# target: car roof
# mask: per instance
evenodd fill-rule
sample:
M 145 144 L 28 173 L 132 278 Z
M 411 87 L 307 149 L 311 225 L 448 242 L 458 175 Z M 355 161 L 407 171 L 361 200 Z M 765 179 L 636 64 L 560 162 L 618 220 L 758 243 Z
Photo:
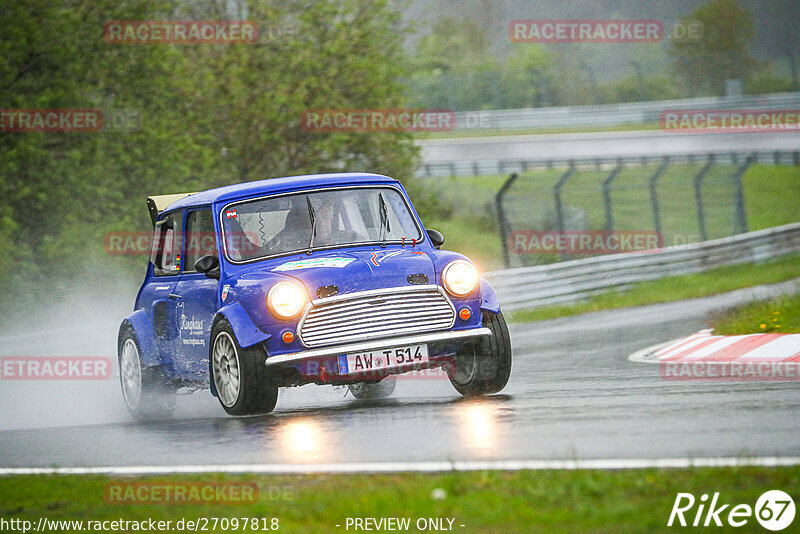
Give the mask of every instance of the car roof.
M 367 173 L 331 173 L 327 174 L 315 174 L 267 179 L 241 183 L 212 189 L 192 194 L 168 205 L 163 211 L 170 211 L 200 205 L 206 205 L 217 202 L 233 200 L 274 193 L 340 185 L 345 186 L 372 183 L 397 183 L 396 179 L 383 175 Z

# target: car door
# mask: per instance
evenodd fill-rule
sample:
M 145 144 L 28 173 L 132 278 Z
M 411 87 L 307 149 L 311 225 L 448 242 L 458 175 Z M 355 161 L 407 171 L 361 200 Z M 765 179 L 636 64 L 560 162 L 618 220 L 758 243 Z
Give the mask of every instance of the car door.
M 177 335 L 177 317 L 176 296 L 174 292 L 179 280 L 180 270 L 180 255 L 182 224 L 182 213 L 178 211 L 164 216 L 155 226 L 154 235 L 150 258 L 149 276 L 139 295 L 139 306 L 145 310 L 153 325 L 154 339 L 160 361 L 164 364 L 164 369 L 170 374 L 174 374 L 174 358 Z
M 213 318 L 217 310 L 218 280 L 195 271 L 194 264 L 201 257 L 209 254 L 218 255 L 212 213 L 210 206 L 187 211 L 185 221 L 183 264 L 182 272 L 176 288 L 178 329 L 176 366 L 179 373 L 186 379 L 203 380 L 208 378 L 208 367 L 209 345 Z

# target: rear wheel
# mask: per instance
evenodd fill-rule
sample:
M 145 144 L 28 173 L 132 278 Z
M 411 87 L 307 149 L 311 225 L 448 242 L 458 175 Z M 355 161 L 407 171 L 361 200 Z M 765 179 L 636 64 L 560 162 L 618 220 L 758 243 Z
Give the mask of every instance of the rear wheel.
M 496 393 L 502 390 L 507 383 L 510 375 L 512 359 L 510 338 L 507 326 L 502 313 L 483 312 L 483 325 L 492 331 L 492 335 L 484 337 L 473 347 L 467 348 L 455 357 L 454 365 L 448 367 L 448 373 L 451 383 L 459 393 L 466 396 Z
M 278 395 L 278 387 L 270 375 L 266 364 L 266 354 L 260 346 L 242 348 L 237 341 L 232 328 L 226 319 L 221 319 L 215 325 L 212 331 L 212 341 L 210 359 L 212 374 L 219 401 L 227 413 L 233 415 L 253 415 L 269 413 L 275 408 Z
M 122 327 L 118 342 L 118 359 L 120 374 L 120 383 L 124 401 L 129 412 L 137 419 L 143 420 L 164 418 L 168 417 L 173 413 L 176 402 L 176 393 L 175 389 L 159 367 L 143 367 L 141 357 L 141 353 L 137 337 L 132 327 L 127 324 Z
M 394 392 L 396 385 L 396 376 L 390 376 L 377 383 L 372 383 L 360 382 L 348 385 L 348 387 L 354 398 L 361 400 L 377 400 L 387 398 Z

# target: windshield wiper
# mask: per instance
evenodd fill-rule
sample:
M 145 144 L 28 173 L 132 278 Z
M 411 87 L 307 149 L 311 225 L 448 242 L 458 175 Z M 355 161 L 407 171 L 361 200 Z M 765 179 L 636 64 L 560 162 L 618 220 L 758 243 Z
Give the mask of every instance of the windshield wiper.
M 312 205 L 308 196 L 306 196 L 307 207 L 311 224 L 311 234 L 308 246 L 307 254 L 311 256 L 312 252 L 314 239 L 316 235 L 315 214 L 314 209 Z
M 379 211 L 381 228 L 381 232 L 382 248 L 385 248 L 386 246 L 387 233 L 391 231 L 388 218 L 388 211 L 382 193 L 379 193 Z

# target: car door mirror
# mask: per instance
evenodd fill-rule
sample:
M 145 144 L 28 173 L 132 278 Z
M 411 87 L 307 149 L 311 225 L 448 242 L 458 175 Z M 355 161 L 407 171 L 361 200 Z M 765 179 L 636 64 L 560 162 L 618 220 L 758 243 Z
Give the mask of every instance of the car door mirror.
M 427 234 L 430 238 L 431 242 L 436 249 L 438 249 L 443 245 L 445 241 L 443 235 L 439 231 L 431 229 L 427 229 Z
M 218 256 L 212 255 L 205 255 L 198 259 L 195 263 L 194 267 L 195 271 L 205 274 L 208 278 L 220 279 L 219 264 Z

